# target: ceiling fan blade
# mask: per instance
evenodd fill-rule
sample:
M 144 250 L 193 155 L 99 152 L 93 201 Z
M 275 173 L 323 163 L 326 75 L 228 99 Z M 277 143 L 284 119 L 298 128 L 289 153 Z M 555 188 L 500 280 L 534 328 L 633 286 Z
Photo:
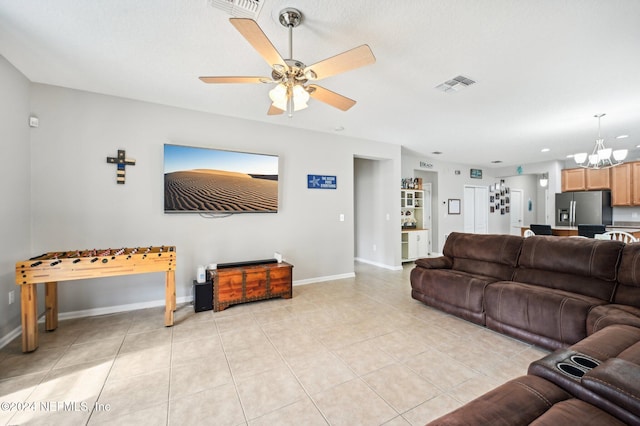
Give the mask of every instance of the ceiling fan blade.
M 284 113 L 284 111 L 279 108 L 278 108 L 272 104 L 270 106 L 267 114 L 270 115 L 279 115 Z
M 204 76 L 198 78 L 205 83 L 215 84 L 228 83 L 257 83 L 268 82 L 272 80 L 268 77 L 262 77 L 240 76 Z
M 356 104 L 356 101 L 339 94 L 317 85 L 309 85 L 307 89 L 311 97 L 341 110 L 346 111 Z
M 254 20 L 246 18 L 230 18 L 231 23 L 266 61 L 271 68 L 276 64 L 281 64 L 286 70 L 287 66 L 284 60 L 264 33 Z
M 376 59 L 368 45 L 365 44 L 332 57 L 326 59 L 311 65 L 305 68 L 305 75 L 309 77 L 315 74 L 315 79 L 320 79 L 328 77 L 376 62 Z M 312 75 L 309 71 L 313 71 Z

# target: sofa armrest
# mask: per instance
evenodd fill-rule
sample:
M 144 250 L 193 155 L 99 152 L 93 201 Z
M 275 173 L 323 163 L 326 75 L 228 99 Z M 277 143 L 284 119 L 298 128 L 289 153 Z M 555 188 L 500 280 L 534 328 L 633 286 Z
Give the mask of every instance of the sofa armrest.
M 426 269 L 451 269 L 453 264 L 452 259 L 446 256 L 442 256 L 435 258 L 421 258 L 414 261 L 416 265 Z
M 640 365 L 618 358 L 610 358 L 599 366 L 591 370 L 583 376 L 581 381 L 583 386 L 636 416 L 640 416 L 640 389 L 637 384 L 640 383 Z

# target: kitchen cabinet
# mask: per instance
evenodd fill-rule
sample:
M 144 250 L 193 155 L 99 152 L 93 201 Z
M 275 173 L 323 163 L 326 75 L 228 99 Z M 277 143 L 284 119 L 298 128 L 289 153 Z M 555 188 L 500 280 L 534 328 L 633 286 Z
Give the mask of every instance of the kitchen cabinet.
M 586 169 L 585 174 L 586 190 L 607 190 L 611 188 L 610 177 L 610 169 Z
M 561 188 L 562 192 L 566 192 L 592 190 L 606 190 L 611 189 L 611 178 L 610 169 L 594 169 L 577 168 L 573 169 L 565 169 L 561 171 Z
M 640 206 L 640 184 L 636 183 L 640 178 L 640 162 L 625 163 L 611 168 L 612 200 L 612 206 Z
M 565 169 L 561 171 L 561 188 L 562 192 L 579 191 L 585 190 L 586 186 L 586 176 L 585 169 L 581 168 L 577 168 L 575 169 Z

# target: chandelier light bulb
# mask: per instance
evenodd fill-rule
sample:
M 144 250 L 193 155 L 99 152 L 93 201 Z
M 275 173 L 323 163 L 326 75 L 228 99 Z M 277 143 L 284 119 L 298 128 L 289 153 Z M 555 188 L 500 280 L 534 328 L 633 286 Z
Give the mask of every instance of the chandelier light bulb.
M 584 163 L 587 159 L 588 154 L 585 152 L 581 153 L 578 153 L 574 155 L 574 159 L 576 163 L 580 164 Z
M 622 150 L 617 150 L 613 151 L 613 155 L 614 159 L 618 162 L 621 162 L 627 157 L 628 151 L 627 149 L 620 149 Z

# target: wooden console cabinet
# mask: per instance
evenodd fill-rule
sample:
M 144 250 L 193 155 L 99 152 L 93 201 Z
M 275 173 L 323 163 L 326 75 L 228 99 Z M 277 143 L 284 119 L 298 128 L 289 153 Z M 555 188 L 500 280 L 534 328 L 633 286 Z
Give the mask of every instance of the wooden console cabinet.
M 285 262 L 280 263 L 270 263 L 214 270 L 210 271 L 210 277 L 213 284 L 213 310 L 217 312 L 225 309 L 230 305 L 279 297 L 286 298 L 292 298 L 292 265 Z

